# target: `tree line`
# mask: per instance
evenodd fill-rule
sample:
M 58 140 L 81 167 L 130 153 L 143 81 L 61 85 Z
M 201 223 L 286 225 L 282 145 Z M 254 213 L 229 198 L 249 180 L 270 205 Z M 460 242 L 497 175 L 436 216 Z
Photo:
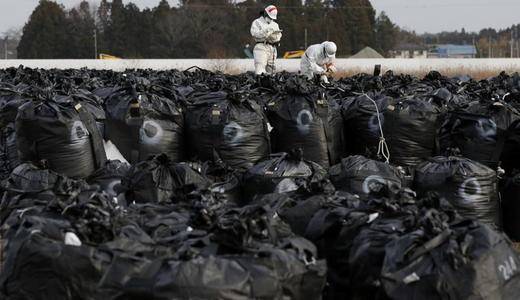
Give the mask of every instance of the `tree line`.
M 25 26 L 18 48 L 18 58 L 93 58 L 95 54 L 94 37 L 95 31 L 98 52 L 126 58 L 225 58 L 244 57 L 244 46 L 253 43 L 249 30 L 251 23 L 265 6 L 273 3 L 279 7 L 279 22 L 284 34 L 279 52 L 303 49 L 307 45 L 333 39 L 339 46 L 339 56 L 348 56 L 367 46 L 371 46 L 384 54 L 392 49 L 397 28 L 384 13 L 377 16 L 369 0 L 308 0 L 304 2 L 300 0 L 248 0 L 240 2 L 229 0 L 181 0 L 178 6 L 170 6 L 166 0 L 161 0 L 155 8 L 141 10 L 133 3 L 124 4 L 121 0 L 102 0 L 98 7 L 92 7 L 86 0 L 69 10 L 51 0 L 40 0 Z
M 279 9 L 279 23 L 284 35 L 279 50 L 280 55 L 286 51 L 303 49 L 309 45 L 327 40 L 335 41 L 339 46 L 338 57 L 347 57 L 368 46 L 386 56 L 400 44 L 414 44 L 420 46 L 436 44 L 474 44 L 477 48 L 477 57 L 511 57 L 520 57 L 520 29 L 518 25 L 502 30 L 484 29 L 479 32 L 454 31 L 431 34 L 420 34 L 397 27 L 383 11 L 377 15 L 369 0 L 247 0 L 238 2 L 234 0 L 180 0 L 178 6 L 170 6 L 167 0 L 159 0 L 156 7 L 141 10 L 133 3 L 124 4 L 121 0 L 102 0 L 97 6 L 92 6 L 86 1 L 82 1 L 75 8 L 67 9 L 53 1 L 40 0 L 23 29 L 23 33 L 18 44 L 18 58 L 94 58 L 96 52 L 109 54 L 124 58 L 244 58 L 244 48 L 246 44 L 254 45 L 249 30 L 251 23 L 266 5 L 275 4 Z

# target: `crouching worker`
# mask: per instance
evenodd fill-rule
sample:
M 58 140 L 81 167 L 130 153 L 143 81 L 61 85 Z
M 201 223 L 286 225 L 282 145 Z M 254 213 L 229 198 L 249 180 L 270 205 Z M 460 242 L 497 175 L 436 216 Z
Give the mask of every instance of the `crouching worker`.
M 276 47 L 280 42 L 282 36 L 282 32 L 279 27 L 279 26 L 275 21 L 277 18 L 277 9 L 274 5 L 270 5 L 262 11 L 261 16 L 252 23 L 251 30 L 251 34 L 255 40 L 256 44 L 253 51 L 255 67 L 255 73 L 258 75 L 265 73 L 272 74 L 275 72 L 275 62 L 277 55 L 277 51 Z
M 306 76 L 309 80 L 313 79 L 315 75 L 320 75 L 322 82 L 329 83 L 327 76 L 328 75 L 336 72 L 337 70 L 334 64 L 335 57 L 337 49 L 336 43 L 327 41 L 320 44 L 311 45 L 305 52 L 301 59 L 300 68 L 302 75 Z

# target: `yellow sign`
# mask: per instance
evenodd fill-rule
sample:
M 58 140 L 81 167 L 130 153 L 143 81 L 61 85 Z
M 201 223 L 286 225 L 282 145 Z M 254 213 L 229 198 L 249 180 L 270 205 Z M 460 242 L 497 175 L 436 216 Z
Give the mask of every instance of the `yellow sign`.
M 114 56 L 106 54 L 101 53 L 100 55 L 99 53 L 99 59 L 104 60 L 114 60 L 121 59 L 121 58 Z
M 285 53 L 283 57 L 284 59 L 301 58 L 305 53 L 305 51 L 303 50 L 298 50 L 294 51 L 290 51 L 286 52 Z

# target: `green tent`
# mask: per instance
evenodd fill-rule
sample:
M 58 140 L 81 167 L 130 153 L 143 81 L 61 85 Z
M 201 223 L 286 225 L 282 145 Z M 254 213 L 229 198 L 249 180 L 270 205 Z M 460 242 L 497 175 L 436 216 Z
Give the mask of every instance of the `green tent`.
M 371 47 L 365 47 L 365 48 L 359 51 L 359 52 L 349 58 L 356 59 L 379 59 L 384 58 L 384 57 Z

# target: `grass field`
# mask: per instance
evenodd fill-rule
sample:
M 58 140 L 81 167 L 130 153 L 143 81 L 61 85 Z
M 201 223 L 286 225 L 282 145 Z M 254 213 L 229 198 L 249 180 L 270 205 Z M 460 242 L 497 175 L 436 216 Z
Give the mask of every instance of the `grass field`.
M 447 76 L 469 75 L 476 79 L 481 79 L 498 75 L 502 70 L 511 73 L 520 71 L 520 59 L 337 59 L 336 64 L 339 71 L 335 76 L 340 77 L 349 76 L 360 73 L 372 73 L 375 65 L 380 63 L 383 72 L 390 70 L 397 74 L 404 73 L 419 76 L 423 76 L 432 70 L 436 70 Z M 127 69 L 153 69 L 157 70 L 174 69 L 184 70 L 190 67 L 195 66 L 205 69 L 235 74 L 254 70 L 254 64 L 252 59 L 175 59 L 161 60 L 157 59 L 139 60 L 126 59 L 124 60 L 0 60 L 0 68 L 15 67 L 22 65 L 33 68 L 58 69 L 75 69 L 79 68 L 110 69 L 117 71 L 123 71 Z M 278 71 L 299 72 L 299 59 L 279 59 L 276 63 Z

